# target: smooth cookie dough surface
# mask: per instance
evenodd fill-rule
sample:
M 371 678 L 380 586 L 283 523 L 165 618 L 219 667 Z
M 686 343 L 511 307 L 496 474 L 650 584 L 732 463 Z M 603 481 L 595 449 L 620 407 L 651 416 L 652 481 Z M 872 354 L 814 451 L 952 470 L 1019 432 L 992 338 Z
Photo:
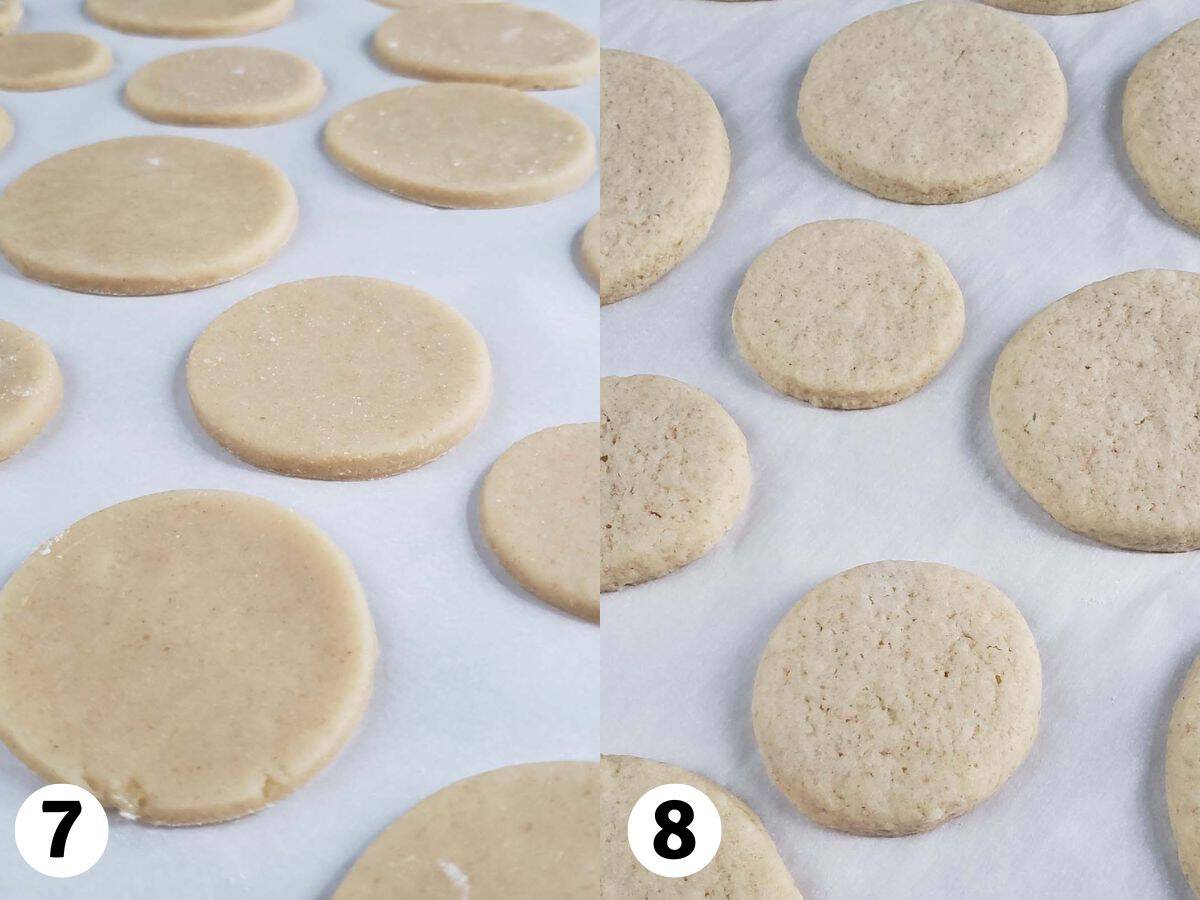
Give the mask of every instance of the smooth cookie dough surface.
M 733 328 L 741 353 L 764 380 L 780 391 L 818 406 L 846 409 L 877 407 L 907 397 L 930 381 L 954 353 L 963 335 L 964 307 L 961 291 L 941 257 L 924 243 L 890 226 L 863 220 L 818 221 L 797 228 L 771 245 L 749 268 L 734 303 Z
M 4 109 L 0 107 L 0 151 L 8 145 L 12 138 L 14 133 L 14 127 L 12 119 Z
M 438 81 L 463 81 L 501 85 L 521 89 L 551 89 L 577 86 L 596 76 L 599 64 L 599 44 L 594 36 L 554 14 L 505 2 L 459 3 L 409 6 L 393 15 L 377 31 L 373 42 L 374 54 L 385 66 L 401 74 Z
M 188 356 L 187 381 L 193 408 L 203 427 L 223 446 L 253 465 L 291 475 L 336 480 L 378 478 L 414 468 L 443 454 L 469 434 L 481 418 L 490 396 L 491 374 L 489 357 L 482 337 L 458 312 L 421 291 L 384 280 L 354 277 L 331 277 L 289 283 L 253 295 L 219 316 L 197 340 Z
M 604 802 L 604 815 L 601 834 L 602 900 L 670 900 L 688 898 L 721 898 L 725 900 L 801 900 L 801 896 L 762 821 L 744 802 L 713 781 L 672 765 L 638 757 L 609 755 L 602 758 Z M 656 876 L 643 868 L 631 851 L 627 836 L 627 823 L 635 803 L 648 791 L 663 784 L 685 784 L 700 790 L 710 798 L 721 817 L 722 839 L 716 855 L 707 866 L 691 876 L 675 879 Z
M 14 30 L 19 24 L 23 16 L 23 9 L 21 0 L 0 0 L 0 34 L 5 34 Z
M 19 91 L 47 91 L 79 85 L 100 78 L 110 70 L 113 60 L 109 48 L 92 38 L 77 34 L 48 32 L 44 33 L 19 33 L 0 36 L 0 89 Z
M 720 114 L 710 95 L 687 73 L 659 59 L 621 51 L 604 50 L 601 62 L 601 200 L 599 213 L 588 223 L 580 243 L 584 264 L 600 287 L 601 304 L 613 303 L 644 291 L 691 254 L 706 237 L 724 197 L 730 169 L 730 143 Z
M 851 24 L 826 41 L 813 57 L 799 92 L 798 114 L 805 142 L 822 163 L 849 183 L 882 198 L 920 204 L 957 203 L 988 195 L 1022 182 L 1050 160 L 1060 143 L 1067 116 L 1067 86 L 1055 55 L 1042 36 L 1014 16 L 977 3 L 923 0 L 872 14 Z
M 992 380 L 990 404 L 993 429 L 1001 455 L 1011 474 L 1048 513 L 1069 529 L 1122 548 L 1155 551 L 1182 551 L 1200 548 L 1200 384 L 1195 371 L 1200 354 L 1200 274 L 1145 269 L 1089 285 L 1047 307 L 1022 326 L 999 357 Z
M 153 121 L 171 124 L 219 126 L 255 126 L 279 122 L 305 114 L 315 108 L 324 95 L 325 87 L 321 72 L 310 62 L 292 54 L 260 47 L 214 47 L 182 52 L 155 60 L 138 70 L 126 85 L 125 98 L 134 111 Z
M 48 781 L 83 785 L 108 807 L 155 824 L 199 824 L 230 819 L 259 810 L 302 785 L 338 753 L 367 707 L 377 650 L 373 624 L 356 575 L 347 557 L 306 518 L 262 499 L 223 491 L 176 491 L 125 502 L 86 517 L 35 551 L 0 593 L 0 737 L 17 757 Z
M 333 896 L 333 900 L 389 900 L 403 896 L 428 900 L 511 900 L 519 899 L 594 900 L 599 892 L 599 836 L 601 812 L 600 766 L 594 762 L 532 763 L 499 769 L 459 781 L 425 799 L 399 818 L 363 853 Z
M 825 827 L 865 835 L 901 835 L 925 831 L 969 810 L 995 792 L 1024 760 L 1036 736 L 1041 700 L 1041 664 L 1035 642 L 1020 612 L 999 590 L 975 576 L 941 564 L 882 561 L 849 570 L 816 587 L 786 614 L 771 636 L 759 666 L 753 693 L 753 725 L 762 756 L 775 783 L 799 810 Z
M 136 34 L 181 38 L 194 38 L 242 35 L 275 27 L 293 12 L 294 0 L 86 0 L 86 11 L 94 21 L 119 31 Z
M 1181 865 L 1194 893 L 1200 897 L 1200 662 L 1193 664 L 1174 706 L 1168 732 L 1166 750 L 1166 796 L 1169 816 Z
M 61 371 L 49 346 L 37 335 L 8 322 L 0 321 L 0 461 L 10 458 L 37 436 L 55 415 L 61 404 L 63 387 Z
M 604 377 L 601 384 L 601 460 L 603 464 L 603 524 L 601 548 L 601 589 L 611 591 L 664 576 L 701 557 L 727 532 L 746 504 L 752 478 L 746 440 L 736 423 L 716 401 L 701 390 L 665 376 Z
M 1061 15 L 1099 12 L 1119 8 L 1135 1 L 1133 0 L 984 0 L 988 5 L 1017 12 L 1037 14 Z
M 114 295 L 151 295 L 191 290 L 230 280 L 266 262 L 288 241 L 297 220 L 297 201 L 287 177 L 269 161 L 241 149 L 196 139 L 162 136 L 115 139 L 71 150 L 32 167 L 9 184 L 0 199 L 0 250 L 19 271 L 31 278 L 75 291 Z
M 595 169 L 595 143 L 586 125 L 573 114 L 509 88 L 470 84 L 430 84 L 390 91 L 360 101 L 335 114 L 325 130 L 325 145 L 331 156 L 351 173 L 374 186 L 417 202 L 452 208 L 497 208 L 532 205 L 572 192 L 588 180 Z

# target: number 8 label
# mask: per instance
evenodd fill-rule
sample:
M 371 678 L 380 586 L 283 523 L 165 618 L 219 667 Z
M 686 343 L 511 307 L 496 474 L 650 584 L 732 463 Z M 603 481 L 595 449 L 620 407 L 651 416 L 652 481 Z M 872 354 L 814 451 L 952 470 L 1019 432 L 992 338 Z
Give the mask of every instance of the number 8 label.
M 627 831 L 630 848 L 641 865 L 658 876 L 669 878 L 681 878 L 697 873 L 710 863 L 720 846 L 722 829 L 720 815 L 708 796 L 696 788 L 681 784 L 666 784 L 647 791 L 635 804 L 629 816 Z
M 108 819 L 103 807 L 87 790 L 68 784 L 53 784 L 37 790 L 24 801 L 17 814 L 14 827 L 16 844 L 21 855 L 30 866 L 43 875 L 58 878 L 74 877 L 90 869 L 104 853 L 108 839 Z

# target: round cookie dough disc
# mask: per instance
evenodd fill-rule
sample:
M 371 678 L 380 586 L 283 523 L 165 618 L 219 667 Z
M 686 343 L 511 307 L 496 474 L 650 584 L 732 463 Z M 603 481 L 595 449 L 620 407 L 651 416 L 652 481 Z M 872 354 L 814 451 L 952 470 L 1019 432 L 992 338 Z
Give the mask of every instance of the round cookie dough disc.
M 38 435 L 54 416 L 61 403 L 63 388 L 61 372 L 52 351 L 40 337 L 11 323 L 0 321 L 0 461 L 10 458 Z
M 12 138 L 14 131 L 12 119 L 4 109 L 0 108 L 0 151 L 8 145 Z
M 479 513 L 483 535 L 503 566 L 523 586 L 539 598 L 584 618 L 599 622 L 599 556 L 597 545 L 600 509 L 600 437 L 597 423 L 582 423 L 544 429 L 521 440 L 508 449 L 491 468 L 481 489 Z
M 0 36 L 0 89 L 18 91 L 46 91 L 74 86 L 92 81 L 105 75 L 112 67 L 112 55 L 106 46 L 88 36 L 66 33 L 20 33 Z
M 193 38 L 241 35 L 272 28 L 286 19 L 293 12 L 294 0 L 86 0 L 86 11 L 92 19 L 115 30 L 135 34 L 182 38 Z
M 856 834 L 900 835 L 925 831 L 969 810 L 994 793 L 1023 761 L 1036 737 L 1041 699 L 1041 666 L 1035 642 L 1020 612 L 998 589 L 974 576 L 948 566 L 911 562 L 880 562 L 851 569 L 816 587 L 786 614 L 771 636 L 759 666 L 753 693 L 753 725 L 762 756 L 775 783 L 799 810 L 822 825 Z
M 220 315 L 197 340 L 188 357 L 187 382 L 194 411 L 204 428 L 223 446 L 253 465 L 290 475 L 335 480 L 376 478 L 415 468 L 443 454 L 471 432 L 483 414 L 490 396 L 490 361 L 482 337 L 459 313 L 423 292 L 384 280 L 335 276 L 290 283 L 255 294 Z
M 214 47 L 182 52 L 155 60 L 137 71 L 126 84 L 125 97 L 132 109 L 150 120 L 169 124 L 223 126 L 256 126 L 279 122 L 305 114 L 317 106 L 326 91 L 320 70 L 306 60 L 288 53 L 260 47 Z
M 1194 893 L 1200 897 L 1200 785 L 1200 660 L 1191 667 L 1174 706 L 1168 732 L 1166 750 L 1166 796 L 1169 816 L 1181 865 Z
M 772 245 L 751 264 L 736 298 L 732 323 L 741 353 L 762 378 L 778 390 L 818 406 L 845 409 L 870 408 L 898 401 L 920 389 L 942 368 L 960 343 L 964 320 L 963 298 L 956 282 L 940 256 L 922 242 L 890 226 L 863 220 L 820 221 L 797 228 Z
M 1173 218 L 1192 229 L 1200 231 L 1200 93 L 1195 89 L 1200 80 L 1200 19 L 1185 26 L 1161 42 L 1141 59 L 1128 80 L 1124 94 L 1123 129 L 1126 148 L 1133 166 L 1157 203 Z
M 595 900 L 600 887 L 598 837 L 601 812 L 600 766 L 593 762 L 530 763 L 499 769 L 459 781 L 425 799 L 399 818 L 363 853 L 334 894 L 333 900 L 377 900 L 404 897 L 438 900 L 508 900 L 542 898 L 558 900 Z
M 584 264 L 599 286 L 602 305 L 618 301 L 644 291 L 692 253 L 706 237 L 724 197 L 730 169 L 730 146 L 721 116 L 708 93 L 687 73 L 661 60 L 628 52 L 604 50 L 601 62 L 601 211 L 587 225 L 580 243 Z
M 715 400 L 697 388 L 663 376 L 604 377 L 601 384 L 601 459 L 605 468 L 602 484 L 604 497 L 601 555 L 601 590 L 611 591 L 661 577 L 702 556 L 727 532 L 745 505 L 752 480 L 746 440 L 736 423 Z
M 14 30 L 22 20 L 23 12 L 21 0 L 0 0 L 0 34 L 5 34 Z
M 1135 1 L 1133 0 L 982 0 L 992 6 L 1017 12 L 1037 14 L 1060 15 L 1099 12 L 1119 8 Z
M 335 114 L 325 130 L 325 144 L 331 156 L 353 174 L 372 185 L 411 200 L 435 206 L 457 208 L 502 208 L 540 203 L 571 192 L 588 180 L 595 168 L 595 144 L 587 126 L 574 115 L 509 88 L 466 84 L 430 84 L 395 90 L 364 99 Z
M 819 160 L 848 183 L 885 199 L 924 204 L 957 203 L 988 195 L 1022 182 L 1049 161 L 1060 143 L 1067 116 L 1067 86 L 1055 55 L 1042 36 L 1014 16 L 977 3 L 923 0 L 872 14 L 843 29 L 822 45 L 811 61 L 799 92 L 798 115 L 806 143 Z
M 1200 357 L 1200 274 L 1145 269 L 1086 286 L 1044 309 L 1021 328 L 1000 355 L 992 380 L 990 404 L 993 429 L 1002 458 L 1015 479 L 1053 517 L 1067 528 L 1121 548 L 1155 551 L 1182 551 L 1200 548 L 1200 390 L 1195 361 Z
M 762 821 L 744 802 L 714 782 L 681 768 L 636 756 L 603 756 L 602 761 L 604 816 L 601 834 L 602 900 L 694 898 L 725 898 L 729 900 L 803 900 Z M 632 854 L 627 837 L 627 823 L 635 803 L 650 789 L 667 784 L 684 784 L 700 790 L 711 799 L 721 818 L 722 833 L 720 846 L 711 863 L 693 875 L 678 879 L 661 878 L 647 871 Z
M 227 820 L 259 810 L 302 785 L 338 753 L 367 707 L 377 650 L 373 624 L 354 570 L 344 554 L 307 519 L 263 499 L 223 491 L 179 491 L 152 495 L 113 506 L 81 520 L 34 552 L 0 593 L 0 736 L 16 756 L 46 780 L 83 785 L 107 806 L 156 824 L 196 824 Z
M 263 264 L 288 241 L 297 220 L 296 196 L 286 176 L 270 162 L 244 150 L 197 139 L 160 136 L 110 140 L 68 151 L 32 167 L 9 184 L 0 199 L 0 251 L 28 277 L 72 290 L 108 295 L 149 295 L 187 291 L 227 281 Z

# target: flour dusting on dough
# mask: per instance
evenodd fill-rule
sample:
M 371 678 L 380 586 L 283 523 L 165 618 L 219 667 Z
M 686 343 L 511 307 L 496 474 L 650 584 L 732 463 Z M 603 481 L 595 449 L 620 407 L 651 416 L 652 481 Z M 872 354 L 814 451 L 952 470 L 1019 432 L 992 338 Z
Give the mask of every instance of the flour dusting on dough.
M 470 885 L 468 876 L 456 865 L 452 862 L 445 860 L 438 860 L 439 866 L 449 881 L 451 881 L 458 890 L 461 900 L 469 900 L 470 894 Z

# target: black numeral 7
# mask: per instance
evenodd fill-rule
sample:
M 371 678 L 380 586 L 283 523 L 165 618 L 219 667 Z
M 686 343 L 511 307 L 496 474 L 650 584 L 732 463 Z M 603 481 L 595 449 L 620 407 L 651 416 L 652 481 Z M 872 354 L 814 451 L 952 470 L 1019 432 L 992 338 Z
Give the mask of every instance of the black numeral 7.
M 56 828 L 52 838 L 50 852 L 50 858 L 64 858 L 66 842 L 71 828 L 82 812 L 82 803 L 77 800 L 47 800 L 42 802 L 41 807 L 44 813 L 65 813 Z

